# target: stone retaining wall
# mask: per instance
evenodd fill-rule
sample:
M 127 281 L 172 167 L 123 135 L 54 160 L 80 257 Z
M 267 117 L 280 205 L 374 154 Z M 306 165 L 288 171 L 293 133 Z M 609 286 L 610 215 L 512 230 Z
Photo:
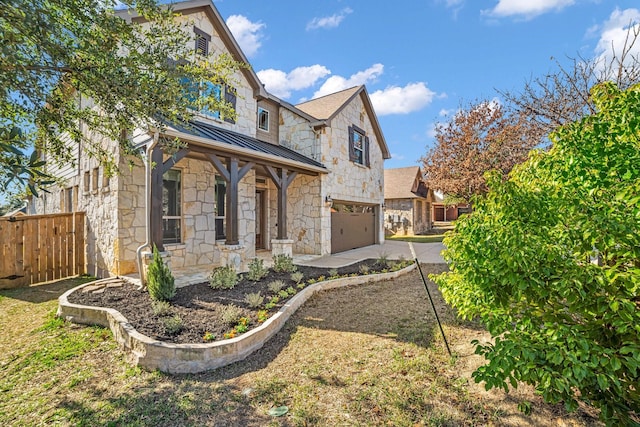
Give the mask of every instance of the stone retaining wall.
M 343 278 L 316 283 L 305 288 L 290 299 L 282 308 L 259 327 L 251 330 L 235 338 L 208 343 L 181 344 L 167 343 L 150 338 L 137 332 L 124 316 L 114 309 L 73 304 L 68 301 L 68 296 L 86 286 L 94 286 L 101 281 L 85 284 L 65 292 L 59 299 L 58 316 L 75 323 L 110 327 L 115 339 L 130 355 L 134 364 L 150 370 L 156 369 L 168 373 L 195 373 L 215 369 L 242 360 L 254 351 L 262 347 L 264 343 L 278 332 L 293 313 L 316 292 L 341 287 L 394 279 L 415 269 L 415 263 L 403 269 L 395 272 Z

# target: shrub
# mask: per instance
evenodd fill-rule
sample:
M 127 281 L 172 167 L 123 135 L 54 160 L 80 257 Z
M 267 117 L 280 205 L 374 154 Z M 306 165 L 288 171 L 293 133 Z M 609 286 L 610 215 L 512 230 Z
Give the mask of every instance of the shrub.
M 370 268 L 368 265 L 364 264 L 361 264 L 359 268 L 359 272 L 364 275 L 365 275 L 369 274 L 370 270 Z
M 291 280 L 295 282 L 296 284 L 300 284 L 304 278 L 304 274 L 301 272 L 298 271 L 293 273 L 290 276 Z
M 147 288 L 152 299 L 158 301 L 167 301 L 173 298 L 176 292 L 174 278 L 168 266 L 163 261 L 155 245 L 154 244 L 152 262 L 149 264 L 147 272 Z
M 388 254 L 384 253 L 380 253 L 377 259 L 376 260 L 376 264 L 379 268 L 384 269 L 389 267 L 390 262 L 388 256 Z
M 167 317 L 163 318 L 162 322 L 165 329 L 166 333 L 170 335 L 174 335 L 180 332 L 184 327 L 182 319 L 179 315 L 173 315 L 175 316 Z
M 329 269 L 328 272 L 329 277 L 334 277 L 332 278 L 338 277 L 338 270 L 335 268 L 331 268 L 333 269 Z
M 554 146 L 547 152 L 533 152 L 525 163 L 516 167 L 506 179 L 497 174 L 488 175 L 489 193 L 475 202 L 473 214 L 462 216 L 456 223 L 455 230 L 445 237 L 445 257 L 452 270 L 435 278 L 445 298 L 465 319 L 480 318 L 495 339 L 488 343 L 475 342 L 477 352 L 489 361 L 473 373 L 475 380 L 485 382 L 487 388 L 515 387 L 519 381 L 534 385 L 548 403 L 563 402 L 568 410 L 577 409 L 579 400 L 600 409 L 599 417 L 609 425 L 634 425 L 640 403 L 638 362 L 640 358 L 639 310 L 640 258 L 640 153 L 638 139 L 640 132 L 640 85 L 621 92 L 610 82 L 594 86 L 590 93 L 598 113 L 561 127 L 549 136 Z
M 265 322 L 268 318 L 269 317 L 268 312 L 267 310 L 259 310 L 257 314 L 257 319 L 259 323 L 261 323 Z
M 244 316 L 244 311 L 239 307 L 235 305 L 231 304 L 232 305 L 226 305 L 223 309 L 220 315 L 221 321 L 225 324 L 230 325 L 234 325 Z
M 296 294 L 296 289 L 290 286 L 290 287 L 287 288 L 286 291 L 290 296 L 291 294 L 291 296 Z
M 260 292 L 256 292 L 258 293 L 250 293 L 245 295 L 244 301 L 252 308 L 256 308 L 262 305 L 265 299 Z
M 215 341 L 216 337 L 216 335 L 212 333 L 207 331 L 203 336 L 203 340 L 204 342 L 208 342 Z
M 274 294 L 277 294 L 285 285 L 285 283 L 281 280 L 274 280 L 268 284 L 268 290 Z
M 296 271 L 297 269 L 293 262 L 293 258 L 284 254 L 280 254 L 273 257 L 273 263 L 274 261 L 273 270 L 276 272 L 287 272 L 291 273 Z
M 238 321 L 237 325 L 236 325 L 235 329 L 239 334 L 247 332 L 249 324 L 250 324 L 250 319 L 247 317 L 241 317 Z
M 169 303 L 166 301 L 161 301 L 156 300 L 152 301 L 152 310 L 154 315 L 159 316 L 165 316 L 169 315 L 171 311 L 171 307 Z
M 228 265 L 215 268 L 213 270 L 209 277 L 209 283 L 211 288 L 216 289 L 231 289 L 235 287 L 239 280 L 239 277 L 235 270 L 233 266 Z
M 287 291 L 283 289 L 278 292 L 278 296 L 283 299 L 286 299 L 289 295 Z
M 264 263 L 262 259 L 258 258 L 254 258 L 248 265 L 249 270 L 246 277 L 252 281 L 258 281 L 265 277 L 268 273 L 268 269 L 264 267 Z

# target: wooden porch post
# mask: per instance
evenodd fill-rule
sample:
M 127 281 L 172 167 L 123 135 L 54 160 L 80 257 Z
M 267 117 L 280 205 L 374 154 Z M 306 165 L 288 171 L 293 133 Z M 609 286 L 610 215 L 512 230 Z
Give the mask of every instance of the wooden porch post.
M 239 245 L 238 210 L 238 192 L 239 182 L 256 163 L 248 162 L 241 168 L 239 168 L 239 159 L 236 157 L 226 158 L 227 165 L 225 166 L 215 154 L 204 154 L 207 158 L 222 177 L 227 184 L 226 199 L 226 210 L 225 214 L 226 226 L 226 245 Z
M 282 240 L 287 239 L 287 191 L 288 187 L 297 175 L 297 172 L 292 172 L 290 175 L 288 170 L 284 168 L 278 168 L 277 171 L 271 166 L 265 166 L 266 169 L 278 190 L 277 201 L 277 205 L 278 209 L 277 216 L 278 223 L 277 224 L 278 231 L 277 232 L 277 239 Z
M 151 154 L 151 160 L 154 165 L 151 172 L 151 202 L 150 217 L 151 239 L 151 243 L 155 245 L 160 252 L 164 251 L 163 242 L 163 206 L 162 202 L 163 196 L 163 151 L 161 145 L 156 145 Z

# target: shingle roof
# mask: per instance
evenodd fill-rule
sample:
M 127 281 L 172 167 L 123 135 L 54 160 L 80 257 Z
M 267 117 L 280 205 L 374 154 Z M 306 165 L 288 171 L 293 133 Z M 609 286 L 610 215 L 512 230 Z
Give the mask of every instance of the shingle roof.
M 420 173 L 420 168 L 415 166 L 401 168 L 389 169 L 384 169 L 384 199 L 401 199 L 424 198 L 424 196 L 411 191 L 414 185 L 415 179 Z
M 361 86 L 357 86 L 345 90 L 324 96 L 296 105 L 295 107 L 316 118 L 321 120 L 330 119 L 354 94 L 360 90 Z
M 186 134 L 209 139 L 236 147 L 247 149 L 260 153 L 271 155 L 294 161 L 312 166 L 324 168 L 323 164 L 288 148 L 259 140 L 253 137 L 235 132 L 197 121 L 189 121 L 187 124 L 165 123 L 178 131 Z

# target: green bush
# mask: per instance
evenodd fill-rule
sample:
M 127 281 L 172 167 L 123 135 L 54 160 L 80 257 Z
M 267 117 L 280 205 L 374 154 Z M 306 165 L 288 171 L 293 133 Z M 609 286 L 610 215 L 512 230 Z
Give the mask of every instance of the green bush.
M 280 254 L 273 257 L 273 270 L 276 272 L 286 272 L 291 273 L 296 271 L 297 269 L 293 262 L 293 258 L 284 254 Z
M 235 305 L 226 305 L 223 309 L 220 315 L 221 321 L 225 324 L 231 326 L 236 324 L 244 315 L 244 311 L 239 307 Z
M 264 267 L 264 263 L 262 259 L 254 258 L 248 265 L 249 270 L 246 276 L 248 280 L 254 281 L 258 281 L 265 277 L 268 273 L 268 269 Z
M 488 177 L 489 191 L 485 198 L 476 200 L 473 213 L 459 218 L 454 231 L 445 238 L 445 257 L 452 270 L 435 278 L 446 300 L 466 319 L 480 318 L 494 338 L 493 343 L 477 343 L 476 352 L 489 361 L 472 374 L 477 382 L 484 381 L 487 387 L 507 388 L 521 382 L 534 385 L 548 403 L 563 402 L 568 410 L 577 409 L 579 399 L 600 409 L 600 418 L 609 425 L 634 425 L 632 418 L 640 406 L 640 237 L 640 84 L 621 92 L 611 83 L 594 86 L 591 93 L 598 113 L 561 128 L 551 135 L 553 146 L 549 152 L 533 152 L 526 163 L 515 168 L 506 180 L 496 174 Z
M 298 272 L 291 273 L 290 278 L 293 281 L 297 284 L 300 284 L 304 278 L 304 274 L 303 273 L 298 271 Z
M 252 308 L 256 308 L 262 305 L 264 301 L 264 296 L 259 292 L 255 293 L 252 293 L 246 294 L 244 299 L 247 304 Z
M 152 310 L 155 316 L 166 316 L 170 314 L 171 312 L 171 305 L 166 301 L 161 301 L 156 300 L 152 301 Z
M 170 317 L 164 317 L 162 320 L 163 325 L 167 334 L 171 335 L 175 335 L 179 333 L 183 329 L 184 325 L 182 320 L 179 315 L 175 315 Z
M 228 266 L 215 267 L 209 277 L 209 283 L 211 288 L 218 290 L 226 289 L 230 289 L 234 288 L 240 279 L 233 266 L 228 265 Z
M 275 294 L 277 294 L 285 285 L 284 281 L 280 280 L 274 280 L 267 285 L 269 291 Z
M 152 262 L 149 264 L 147 272 L 147 288 L 152 299 L 158 301 L 167 301 L 171 299 L 175 296 L 176 291 L 174 278 L 168 266 L 164 264 L 156 246 L 154 244 Z

